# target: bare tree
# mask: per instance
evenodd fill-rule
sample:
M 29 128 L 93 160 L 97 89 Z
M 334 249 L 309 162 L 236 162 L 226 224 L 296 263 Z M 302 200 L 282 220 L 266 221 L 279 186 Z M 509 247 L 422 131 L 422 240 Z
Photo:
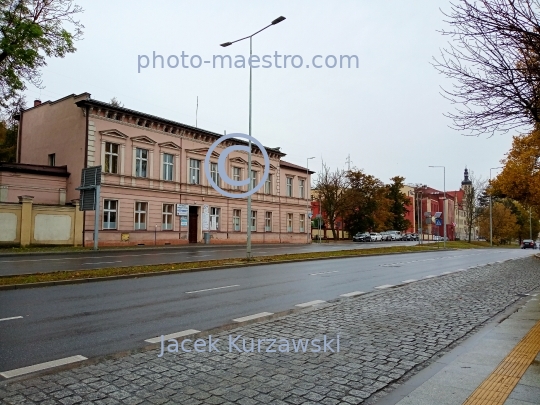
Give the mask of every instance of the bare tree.
M 115 97 L 114 97 L 110 100 L 110 104 L 114 106 L 115 107 L 124 107 L 123 103 L 122 103 Z
M 457 106 L 455 111 L 446 115 L 453 120 L 453 127 L 470 135 L 504 133 L 522 126 L 532 127 L 540 123 L 540 23 L 538 18 L 540 14 L 540 0 L 455 0 L 451 5 L 451 11 L 445 14 L 450 29 L 440 31 L 451 38 L 448 48 L 442 50 L 439 59 L 435 59 L 434 67 L 453 82 L 451 89 L 443 89 L 443 95 Z
M 469 172 L 469 177 L 471 184 L 464 186 L 463 207 L 465 216 L 464 220 L 468 241 L 470 244 L 472 237 L 472 230 L 477 226 L 479 218 L 482 212 L 481 202 L 481 197 L 486 187 L 486 181 L 480 177 L 476 177 L 472 171 Z
M 333 171 L 323 162 L 323 166 L 321 172 L 319 172 L 318 177 L 315 184 L 315 188 L 319 196 L 321 208 L 321 211 L 326 214 L 326 218 L 331 229 L 334 240 L 337 240 L 336 219 L 344 212 L 346 203 L 347 179 L 345 171 L 340 169 Z

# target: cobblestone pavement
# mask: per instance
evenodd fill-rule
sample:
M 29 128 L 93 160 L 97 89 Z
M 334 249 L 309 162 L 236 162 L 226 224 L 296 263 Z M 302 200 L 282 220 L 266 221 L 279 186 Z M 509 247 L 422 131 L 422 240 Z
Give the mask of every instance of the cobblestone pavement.
M 186 404 L 357 404 L 372 400 L 374 396 L 409 377 L 420 368 L 426 366 L 451 345 L 518 299 L 520 295 L 540 286 L 540 262 L 532 257 L 468 270 L 358 297 L 346 299 L 279 318 L 241 327 L 212 336 L 226 343 L 230 335 L 256 339 L 275 338 L 314 338 L 326 335 L 330 338 L 340 335 L 340 352 L 272 353 L 260 352 L 248 353 L 228 352 L 228 345 L 221 345 L 219 353 L 166 353 L 159 359 L 159 350 L 142 351 L 126 356 L 38 377 L 0 383 L 0 402 L 7 404 Z

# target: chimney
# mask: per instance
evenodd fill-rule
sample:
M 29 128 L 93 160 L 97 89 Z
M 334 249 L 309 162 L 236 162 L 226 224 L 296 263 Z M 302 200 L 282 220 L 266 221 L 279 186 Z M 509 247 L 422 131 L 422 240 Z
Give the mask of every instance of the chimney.
M 41 100 L 37 99 L 35 100 L 34 101 L 34 107 L 39 106 L 41 104 Z

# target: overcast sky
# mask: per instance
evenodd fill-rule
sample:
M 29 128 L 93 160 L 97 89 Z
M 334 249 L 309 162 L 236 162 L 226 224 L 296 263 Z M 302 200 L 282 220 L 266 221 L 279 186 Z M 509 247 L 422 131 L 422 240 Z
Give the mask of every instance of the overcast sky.
M 283 14 L 286 20 L 253 37 L 254 55 L 301 55 L 304 61 L 303 68 L 259 68 L 253 70 L 253 135 L 265 145 L 282 148 L 288 161 L 305 166 L 307 157 L 315 156 L 309 167 L 318 170 L 323 159 L 330 167 L 345 168 L 348 154 L 354 166 L 387 182 L 395 175 L 405 176 L 407 183 L 423 183 L 443 189 L 443 169 L 429 169 L 428 165 L 446 165 L 446 189 L 459 189 L 465 165 L 484 178 L 489 177 L 489 168 L 498 166 L 511 145 L 511 135 L 488 137 L 466 137 L 449 128 L 450 121 L 442 115 L 452 107 L 440 94 L 440 86 L 451 84 L 429 64 L 447 40 L 437 32 L 443 25 L 441 9 L 448 10 L 449 0 L 348 0 L 245 1 L 117 0 L 77 0 L 86 11 L 79 17 L 85 26 L 84 39 L 76 44 L 78 51 L 62 59 L 50 60 L 43 72 L 45 89 L 28 88 L 28 99 L 52 100 L 74 93 L 89 92 L 94 99 L 108 102 L 115 96 L 128 108 L 195 125 L 196 99 L 199 98 L 198 127 L 221 133 L 248 132 L 248 98 L 249 68 L 220 69 L 204 63 L 200 68 L 168 68 L 166 62 L 169 55 L 199 55 L 210 62 L 215 54 L 249 55 L 249 41 L 244 41 L 224 49 L 218 44 L 250 35 Z M 307 68 L 313 55 L 358 55 L 359 68 Z M 165 57 L 165 69 L 150 66 L 138 73 L 138 55 L 152 55 L 153 51 Z

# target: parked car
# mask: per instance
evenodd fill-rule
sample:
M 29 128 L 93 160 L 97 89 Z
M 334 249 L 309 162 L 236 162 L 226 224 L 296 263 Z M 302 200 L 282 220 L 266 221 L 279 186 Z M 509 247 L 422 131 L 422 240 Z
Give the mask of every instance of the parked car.
M 522 248 L 523 249 L 529 248 L 536 249 L 536 245 L 534 241 L 529 239 L 525 239 L 527 240 L 523 240 L 521 249 Z
M 434 235 L 436 236 L 433 236 L 433 241 L 446 241 L 444 240 L 448 241 L 449 240 L 448 237 L 438 236 Z
M 385 231 L 383 232 L 381 232 L 382 240 L 385 241 L 391 241 L 392 239 L 392 238 L 389 232 Z
M 353 236 L 353 242 L 366 242 L 371 241 L 371 237 L 369 233 L 364 233 L 358 232 L 357 234 Z
M 396 231 L 392 230 L 393 231 L 387 231 L 391 236 L 392 240 L 402 240 L 402 235 L 400 231 Z
M 417 233 L 413 233 L 412 235 L 411 233 L 411 240 L 415 241 L 419 241 L 419 235 Z
M 413 239 L 413 237 L 411 233 L 405 233 L 402 238 L 402 240 L 408 241 L 412 241 Z
M 382 241 L 382 235 L 379 233 L 370 233 L 371 241 L 371 242 Z

